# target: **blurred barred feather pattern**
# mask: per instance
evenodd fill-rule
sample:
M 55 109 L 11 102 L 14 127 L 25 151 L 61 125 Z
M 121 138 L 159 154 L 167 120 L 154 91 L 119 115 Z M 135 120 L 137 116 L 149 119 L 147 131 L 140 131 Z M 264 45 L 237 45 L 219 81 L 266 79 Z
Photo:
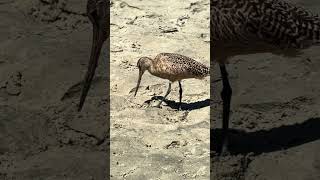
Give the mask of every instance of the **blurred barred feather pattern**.
M 248 46 L 267 50 L 272 49 L 272 45 L 276 48 L 287 49 L 294 48 L 299 49 L 308 47 L 316 43 L 319 43 L 320 37 L 320 29 L 319 31 L 320 22 L 319 16 L 303 8 L 283 0 L 211 0 L 211 39 L 217 48 L 237 46 L 238 47 L 243 47 Z

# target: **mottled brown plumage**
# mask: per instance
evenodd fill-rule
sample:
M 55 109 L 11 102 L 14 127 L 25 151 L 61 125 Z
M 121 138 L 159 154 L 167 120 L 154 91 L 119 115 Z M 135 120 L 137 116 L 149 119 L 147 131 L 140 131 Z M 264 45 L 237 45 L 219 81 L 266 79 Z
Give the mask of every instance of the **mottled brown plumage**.
M 320 38 L 320 18 L 316 15 L 305 9 L 283 0 L 211 0 L 211 32 L 212 50 L 214 59 L 219 62 L 224 63 L 227 58 L 237 55 L 241 55 L 264 52 L 287 55 L 289 56 L 294 55 L 301 49 L 306 48 L 319 42 Z
M 169 80 L 169 87 L 167 92 L 163 99 L 159 102 L 158 106 L 160 106 L 162 102 L 167 96 L 170 92 L 171 88 L 171 83 L 179 80 L 180 94 L 180 104 L 181 106 L 182 92 L 181 80 L 184 79 L 193 78 L 202 79 L 210 74 L 209 68 L 202 64 L 189 57 L 178 54 L 172 53 L 160 53 L 153 59 L 147 57 L 143 57 L 138 60 L 137 65 L 139 69 L 139 76 L 135 94 L 137 93 L 141 80 L 143 74 L 146 70 L 151 74 L 158 77 Z
M 225 151 L 228 143 L 228 129 L 230 106 L 232 91 L 228 78 L 228 74 L 226 69 L 225 64 L 231 57 L 238 55 L 243 55 L 268 52 L 286 56 L 296 56 L 303 49 L 319 43 L 320 37 L 320 17 L 303 8 L 283 0 L 211 0 L 211 21 L 211 62 L 219 62 L 221 74 L 222 75 L 223 89 L 221 95 L 223 102 L 223 135 L 221 151 Z

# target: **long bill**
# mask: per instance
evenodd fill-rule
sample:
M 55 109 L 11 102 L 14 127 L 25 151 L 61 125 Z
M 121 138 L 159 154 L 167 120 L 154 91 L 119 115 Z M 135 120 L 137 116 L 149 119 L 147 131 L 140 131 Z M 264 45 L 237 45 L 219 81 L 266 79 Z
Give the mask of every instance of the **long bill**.
M 136 96 L 136 95 L 138 91 L 138 89 L 140 85 L 143 73 L 145 73 L 143 71 L 139 70 L 139 76 L 136 88 L 134 96 Z
M 92 80 L 94 76 L 102 46 L 105 41 L 109 36 L 110 38 L 110 32 L 108 28 L 110 21 L 110 12 L 109 3 L 106 2 L 108 1 L 102 0 L 93 5 L 89 3 L 95 3 L 95 1 L 88 1 L 87 8 L 88 16 L 93 25 L 93 37 L 90 58 L 87 71 L 83 83 L 82 94 L 81 92 L 80 102 L 78 107 L 78 111 L 81 111 L 82 108 L 91 85 Z
M 102 46 L 103 43 L 100 43 L 99 36 L 100 36 L 98 31 L 97 28 L 94 28 L 93 37 L 93 41 L 90 58 L 87 71 L 85 77 L 83 84 L 82 92 L 78 109 L 78 111 L 81 111 L 82 108 L 89 90 L 91 85 L 92 80 L 94 76 L 96 67 L 97 67 L 98 60 Z

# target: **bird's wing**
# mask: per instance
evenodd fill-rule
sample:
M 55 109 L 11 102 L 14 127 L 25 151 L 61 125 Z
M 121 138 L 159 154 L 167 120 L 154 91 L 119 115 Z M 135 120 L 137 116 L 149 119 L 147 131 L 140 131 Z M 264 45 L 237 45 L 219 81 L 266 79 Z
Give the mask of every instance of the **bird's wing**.
M 161 58 L 164 64 L 166 64 L 166 67 L 167 71 L 173 74 L 191 77 L 203 77 L 209 74 L 209 68 L 207 67 L 203 64 L 189 57 L 178 54 L 172 53 L 163 53 L 159 55 L 163 57 Z
M 319 28 L 320 24 L 320 20 L 318 16 L 303 8 L 293 4 L 288 3 L 283 0 L 263 0 L 262 3 L 252 3 L 252 13 L 248 13 L 248 20 L 246 25 L 249 31 L 257 34 L 259 38 L 264 40 L 270 43 L 286 48 L 303 48 L 308 46 L 314 43 L 318 43 L 320 39 L 320 30 Z
M 302 48 L 315 43 L 319 42 L 320 38 L 319 28 L 320 24 L 320 20 L 318 16 L 303 8 L 293 4 L 289 3 L 284 0 L 230 0 L 226 1 L 222 0 L 211 0 L 211 24 L 212 40 L 224 44 L 240 42 L 243 44 L 251 44 L 263 42 L 269 44 L 279 46 L 285 48 Z

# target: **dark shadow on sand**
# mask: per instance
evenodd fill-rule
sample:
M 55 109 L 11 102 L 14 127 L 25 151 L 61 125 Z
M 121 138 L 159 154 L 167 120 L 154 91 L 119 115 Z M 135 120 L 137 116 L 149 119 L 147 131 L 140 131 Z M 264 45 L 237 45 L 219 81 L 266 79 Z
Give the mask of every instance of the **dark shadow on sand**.
M 288 149 L 294 147 L 320 139 L 320 118 L 311 118 L 302 123 L 298 124 L 283 126 L 275 128 L 268 130 L 264 130 L 253 132 L 247 132 L 230 129 L 229 152 L 234 155 L 239 154 L 247 154 L 252 152 L 256 155 L 263 153 L 267 153 L 282 150 Z M 211 150 L 217 151 L 217 147 L 221 146 L 221 129 L 211 129 Z
M 190 103 L 186 103 L 182 102 L 181 105 L 181 110 L 188 111 L 199 109 L 209 106 L 210 106 L 210 99 L 208 99 L 204 100 Z M 179 108 L 179 102 L 177 102 L 169 100 L 164 100 L 164 101 L 170 108 L 178 110 Z M 160 96 L 155 96 L 150 99 L 150 100 L 144 102 L 149 104 L 151 101 L 155 100 L 159 101 L 164 97 Z M 163 103 L 162 106 L 164 105 Z

